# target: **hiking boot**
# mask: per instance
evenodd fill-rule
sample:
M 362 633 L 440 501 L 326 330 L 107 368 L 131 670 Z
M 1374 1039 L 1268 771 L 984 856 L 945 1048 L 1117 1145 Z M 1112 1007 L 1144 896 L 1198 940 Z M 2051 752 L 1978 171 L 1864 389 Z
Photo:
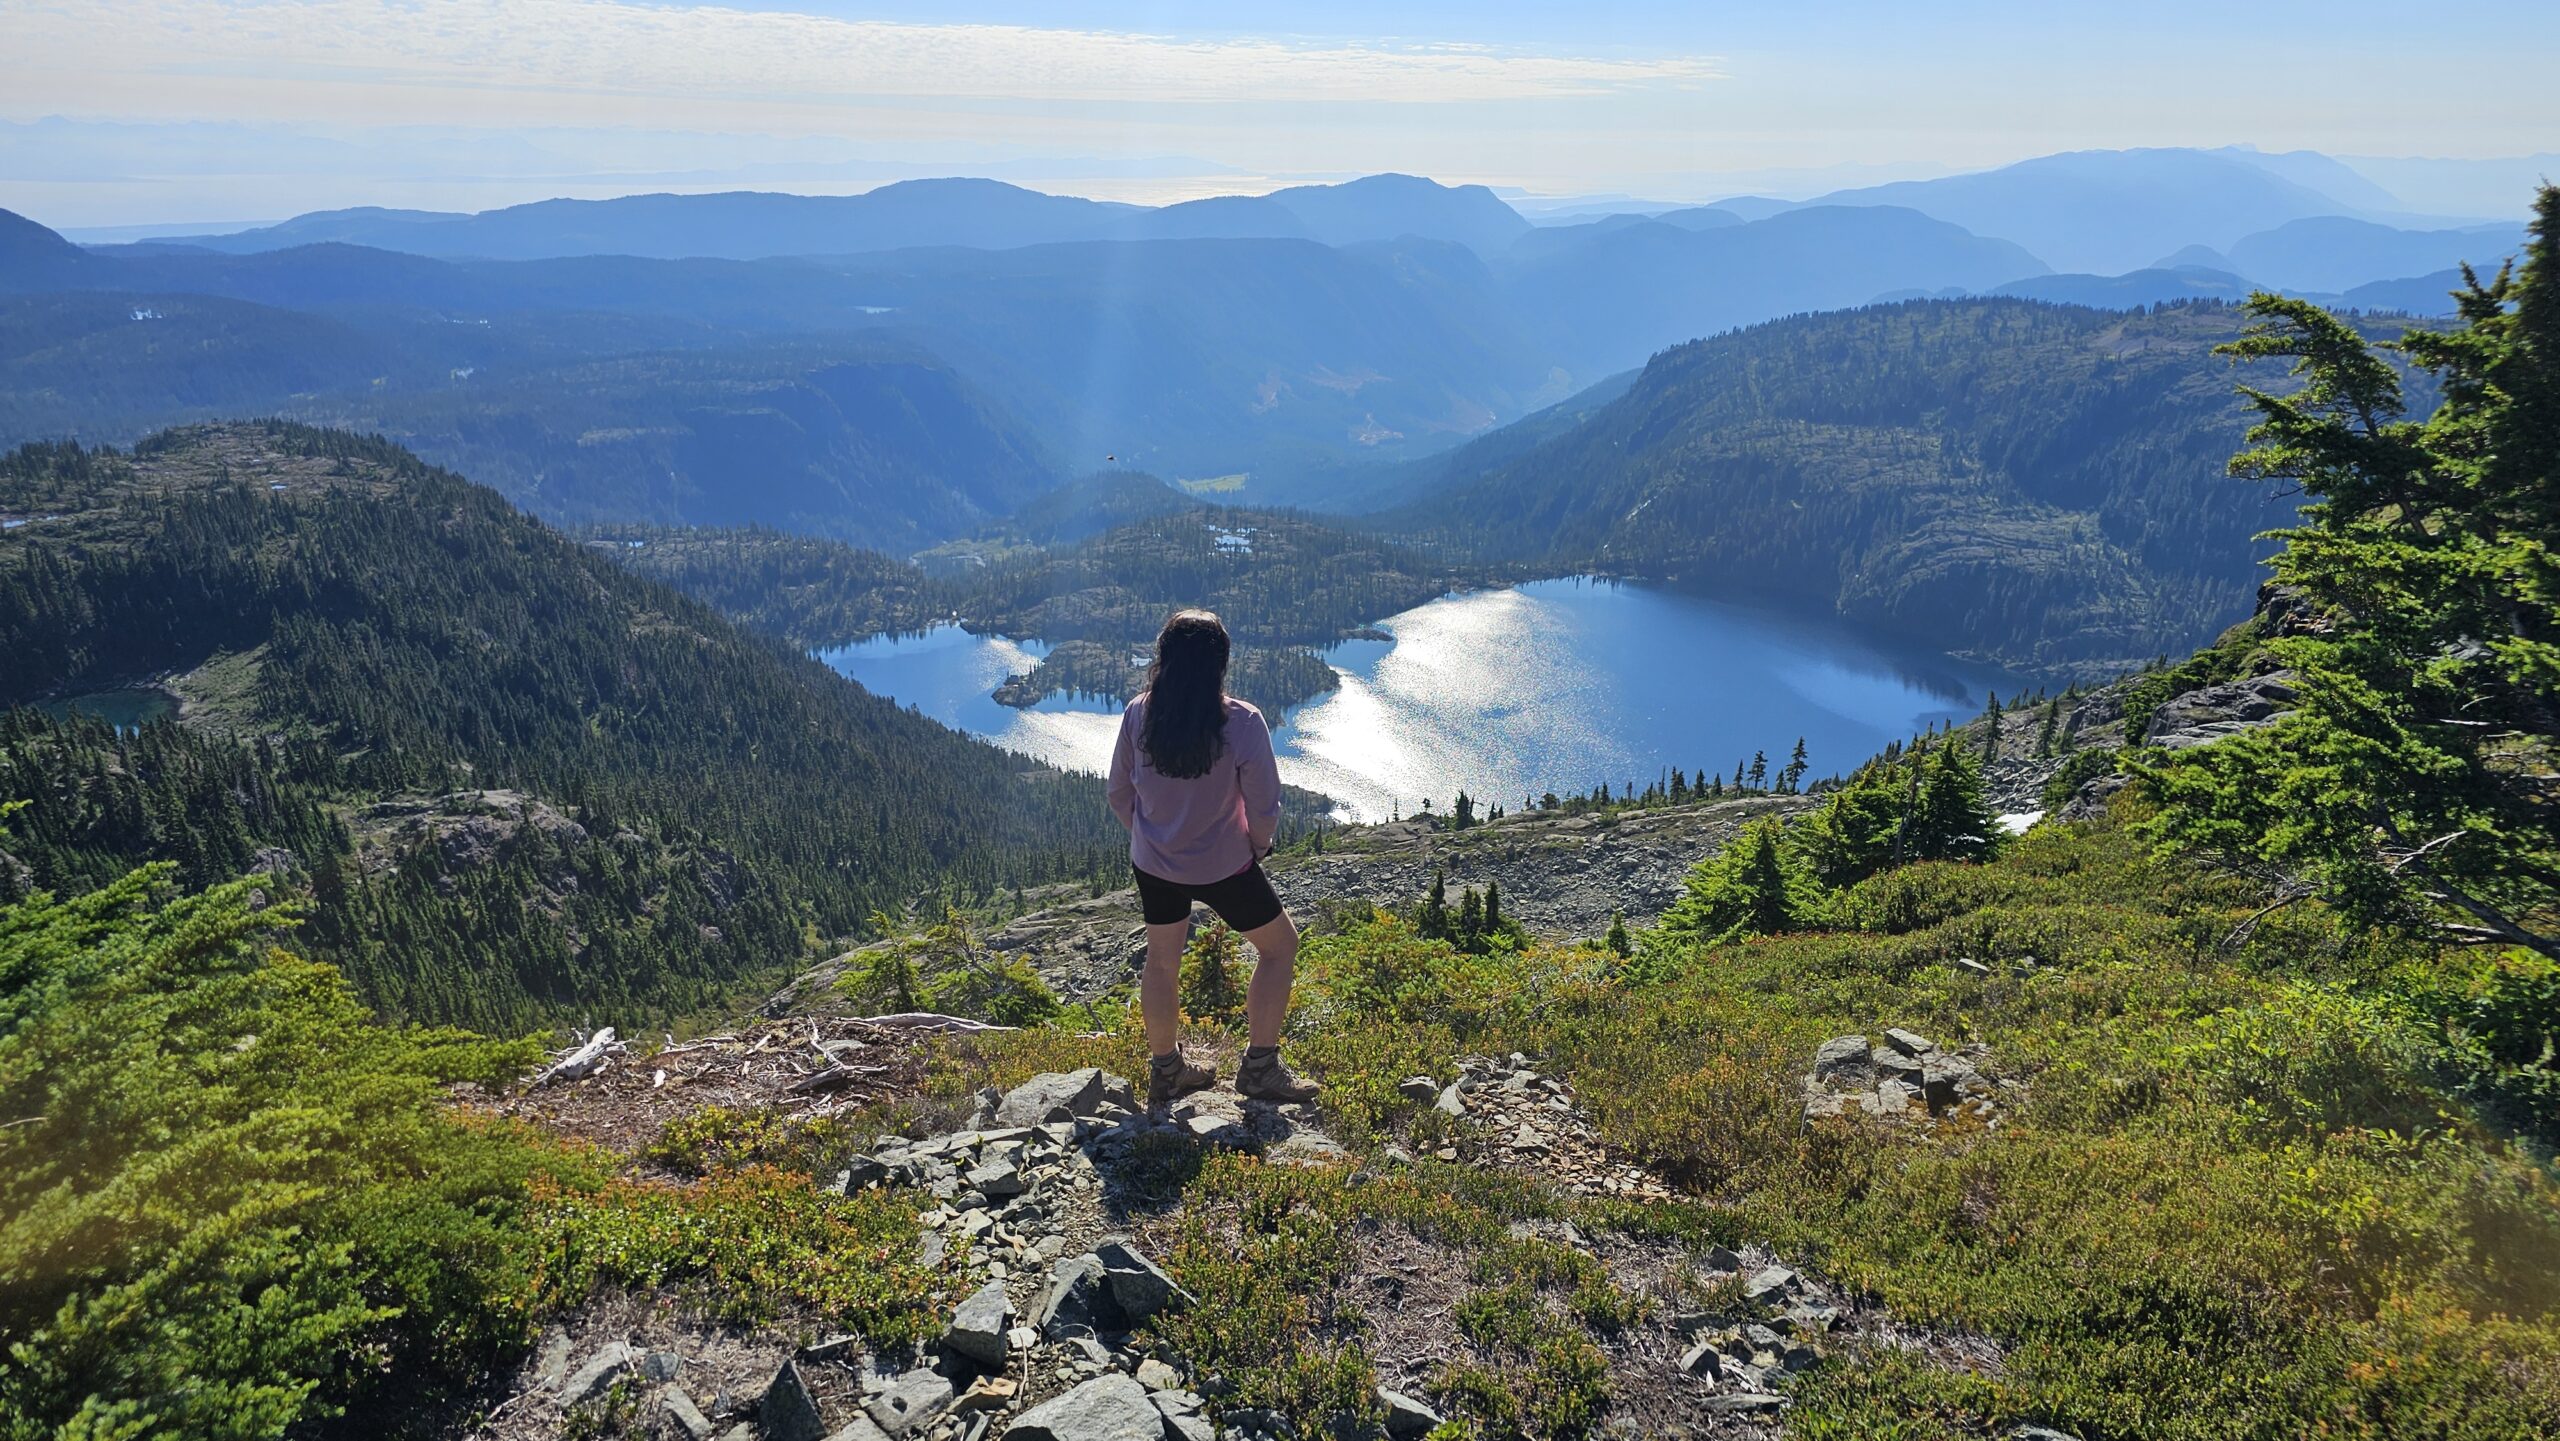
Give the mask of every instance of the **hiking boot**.
M 1175 1100 L 1213 1086 L 1217 1080 L 1213 1069 L 1191 1063 L 1178 1046 L 1173 1052 L 1152 1058 L 1149 1069 L 1147 1106 L 1150 1116 L 1161 1118 Z
M 1276 1047 L 1259 1050 L 1249 1049 L 1236 1075 L 1235 1090 L 1243 1098 L 1281 1104 L 1305 1104 L 1315 1100 L 1321 1089 L 1317 1084 L 1298 1077 L 1281 1061 Z

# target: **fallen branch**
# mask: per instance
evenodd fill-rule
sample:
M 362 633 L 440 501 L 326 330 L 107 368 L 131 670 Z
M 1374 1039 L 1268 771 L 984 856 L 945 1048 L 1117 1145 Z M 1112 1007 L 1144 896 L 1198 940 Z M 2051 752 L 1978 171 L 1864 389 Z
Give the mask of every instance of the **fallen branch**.
M 879 1066 L 848 1066 L 839 1063 L 806 1076 L 784 1088 L 785 1094 L 803 1095 L 833 1090 L 852 1084 L 861 1076 L 883 1074 L 890 1068 Z
M 581 1078 L 600 1069 L 610 1054 L 627 1049 L 625 1045 L 617 1040 L 612 1026 L 600 1029 L 582 1045 L 544 1071 L 531 1082 L 529 1089 L 539 1088 L 556 1080 Z
M 930 1012 L 908 1012 L 858 1018 L 859 1023 L 893 1029 L 964 1033 L 1017 1030 L 1017 1027 L 997 1025 L 962 1017 Z

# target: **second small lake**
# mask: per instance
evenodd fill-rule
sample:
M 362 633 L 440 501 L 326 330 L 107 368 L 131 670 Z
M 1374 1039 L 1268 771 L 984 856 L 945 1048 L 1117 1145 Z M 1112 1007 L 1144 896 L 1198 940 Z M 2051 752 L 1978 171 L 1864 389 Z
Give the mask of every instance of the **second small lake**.
M 1324 653 L 1342 679 L 1341 689 L 1294 711 L 1275 733 L 1284 780 L 1334 796 L 1349 816 L 1368 821 L 1414 811 L 1426 796 L 1443 808 L 1461 788 L 1484 803 L 1518 806 L 1525 797 L 1650 783 L 1672 768 L 1723 775 L 1763 751 L 1774 770 L 1802 736 L 1816 777 L 1852 768 L 1890 741 L 1978 713 L 1988 689 L 2012 690 L 2009 676 L 1920 651 L 1877 644 L 1842 628 L 1658 587 L 1558 579 L 1442 598 L 1380 622 L 1392 640 L 1343 642 Z M 1027 670 L 1047 647 L 943 628 L 922 636 L 880 639 L 821 653 L 821 660 L 865 686 L 964 731 L 1065 767 L 1098 772 L 1108 767 L 1119 704 L 1054 697 L 1028 712 L 999 705 L 988 694 L 1006 675 Z

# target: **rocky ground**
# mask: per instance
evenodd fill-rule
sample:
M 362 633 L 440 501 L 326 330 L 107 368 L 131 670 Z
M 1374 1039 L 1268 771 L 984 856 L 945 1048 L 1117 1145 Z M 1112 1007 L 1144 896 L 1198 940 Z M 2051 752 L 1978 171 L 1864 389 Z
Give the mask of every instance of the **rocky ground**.
M 1263 1441 L 1283 1433 L 1280 1417 L 1220 1403 L 1232 1385 L 1146 1338 L 1151 1318 L 1218 1299 L 1188 1295 L 1149 1255 L 1180 1209 L 1184 1159 L 1229 1150 L 1275 1166 L 1363 1165 L 1325 1133 L 1316 1107 L 1274 1107 L 1213 1088 L 1150 1119 L 1124 1079 L 1091 1069 L 1040 1075 L 1004 1095 L 984 1091 L 967 1127 L 924 1138 L 883 1136 L 826 1180 L 834 1190 L 901 1187 L 918 1198 L 921 1258 L 950 1280 L 943 1334 L 916 1351 L 874 1354 L 857 1337 L 749 1333 L 688 1323 L 665 1305 L 620 1294 L 599 1298 L 546 1337 L 479 1435 L 509 1441 L 617 1434 L 718 1441 Z M 1522 1222 L 1512 1229 L 1585 1253 L 1640 1304 L 1633 1321 L 1593 1335 L 1610 1368 L 1608 1436 L 1768 1437 L 1784 1425 L 1786 1377 L 1838 1351 L 1886 1344 L 1960 1351 L 1967 1343 L 1913 1333 L 1810 1271 L 1757 1247 L 1696 1253 L 1622 1232 L 1588 1236 L 1568 1221 Z M 1429 1094 L 1437 1159 L 1528 1175 L 1565 1191 L 1640 1200 L 1669 1196 L 1664 1183 L 1594 1141 L 1568 1084 L 1517 1055 L 1465 1057 L 1452 1077 L 1411 1077 L 1414 1098 Z M 1444 1365 L 1474 1359 L 1450 1314 L 1470 1290 L 1470 1257 L 1398 1225 L 1371 1228 L 1346 1289 L 1365 1301 L 1381 1378 L 1376 1407 L 1389 1441 L 1413 1441 L 1443 1421 L 1420 1396 Z M 565 1083 L 545 1105 L 570 1116 L 629 1102 L 633 1075 L 659 1075 L 654 1058 Z M 1806 1085 L 1873 1084 L 1877 1064 L 1860 1038 L 1825 1046 Z M 1950 1099 L 1976 1100 L 1972 1063 L 1948 1056 L 1938 1063 Z M 1873 1055 L 1935 1054 L 1927 1041 L 1894 1031 Z M 1406 1147 L 1391 1143 L 1368 1165 L 1410 1165 Z M 1936 1104 L 1936 1088 L 1914 1084 L 1913 1105 Z
M 1815 802 L 1808 796 L 1763 796 L 1600 815 L 1516 814 L 1460 830 L 1423 818 L 1330 832 L 1323 853 L 1279 856 L 1269 866 L 1273 883 L 1303 925 L 1327 907 L 1348 903 L 1403 907 L 1420 900 L 1438 872 L 1445 872 L 1453 899 L 1463 887 L 1500 883 L 1505 912 L 1542 940 L 1597 939 L 1621 909 L 1632 926 L 1651 922 L 1679 896 L 1687 870 L 1754 818 L 1797 813 Z M 1132 977 L 1143 958 L 1143 930 L 1134 889 L 1121 887 L 1095 898 L 1074 887 L 1051 887 L 1030 897 L 1032 909 L 986 936 L 992 948 L 1024 956 L 1063 997 L 1074 1000 L 1100 995 Z M 836 958 L 800 977 L 767 1004 L 771 1016 L 826 1010 L 850 956 Z

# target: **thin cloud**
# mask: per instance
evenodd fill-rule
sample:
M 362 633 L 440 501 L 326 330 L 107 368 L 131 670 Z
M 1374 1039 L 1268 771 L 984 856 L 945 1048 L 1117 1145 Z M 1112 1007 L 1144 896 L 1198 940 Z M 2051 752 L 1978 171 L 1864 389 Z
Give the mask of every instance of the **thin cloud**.
M 1705 56 L 1575 56 L 1456 45 L 1179 37 L 1023 26 L 909 24 L 711 7 L 650 6 L 615 0 L 431 0 L 421 5 L 368 0 L 143 0 L 139 3 L 21 3 L 0 9 L 0 48 L 41 107 L 73 108 L 75 79 L 92 95 L 166 87 L 173 96 L 258 84 L 275 111 L 289 111 L 297 89 L 321 112 L 343 115 L 349 85 L 449 92 L 504 109 L 598 98 L 805 106 L 890 101 L 1079 103 L 1382 103 L 1412 105 L 1578 98 L 1697 87 L 1720 77 L 1716 62 Z

